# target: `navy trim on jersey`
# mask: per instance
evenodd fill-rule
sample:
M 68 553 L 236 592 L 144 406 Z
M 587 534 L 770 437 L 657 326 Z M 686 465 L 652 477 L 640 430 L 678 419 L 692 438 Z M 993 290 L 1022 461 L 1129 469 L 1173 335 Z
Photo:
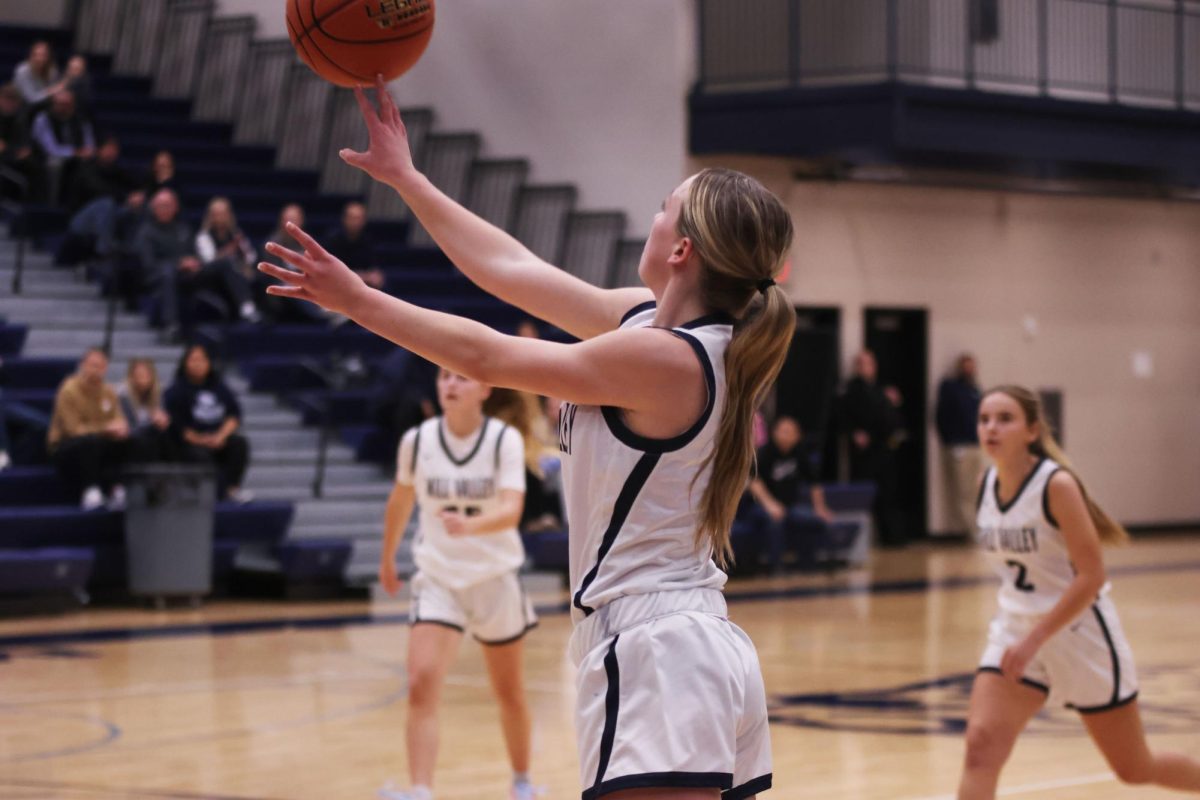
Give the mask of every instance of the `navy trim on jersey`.
M 651 300 L 636 305 L 627 311 L 621 318 L 619 325 L 623 325 L 634 316 L 645 311 L 656 308 L 656 301 Z
M 1055 529 L 1059 529 L 1059 524 L 1051 512 L 1049 502 L 1049 490 L 1050 480 L 1063 468 L 1059 467 L 1053 470 L 1047 478 L 1043 488 L 1042 505 L 1043 514 L 1047 522 Z
M 620 634 L 612 639 L 604 659 L 607 682 L 605 701 L 605 720 L 600 745 L 596 778 L 591 789 L 583 793 L 584 798 L 599 796 L 598 790 L 603 786 L 603 779 L 610 760 L 614 741 L 619 710 L 620 675 L 616 649 Z
M 410 626 L 414 626 L 418 624 L 428 624 L 448 628 L 457 631 L 461 633 L 465 632 L 464 627 L 455 623 L 448 622 L 443 620 L 414 618 L 410 621 Z
M 1112 637 L 1102 613 L 1097 605 L 1092 605 L 1092 610 L 1099 624 L 1110 652 L 1113 674 L 1113 692 L 1108 706 L 1112 707 L 1119 703 L 1120 681 L 1120 660 Z
M 999 495 L 999 485 L 998 474 L 993 489 L 993 494 L 998 508 L 1001 514 L 1007 513 L 1017 502 L 1022 495 L 1025 489 L 1039 471 L 1046 459 L 1044 457 L 1039 459 L 1027 475 L 1018 489 L 1008 503 L 1001 503 Z
M 734 317 L 725 312 L 718 311 L 703 316 L 683 324 L 678 327 L 688 330 L 711 325 L 733 325 L 737 322 Z
M 1138 692 L 1134 691 L 1129 697 L 1121 700 L 1100 706 L 1088 707 L 1080 707 L 1069 705 L 1066 707 L 1071 708 L 1081 714 L 1086 715 L 1100 713 L 1124 706 L 1134 701 L 1138 698 Z
M 494 467 L 498 469 L 500 461 L 500 454 L 501 446 L 504 434 L 511 427 L 505 423 L 497 437 L 494 455 Z
M 646 773 L 622 776 L 592 787 L 582 793 L 582 800 L 593 800 L 602 796 L 620 791 L 637 788 L 714 788 L 723 790 L 722 799 L 729 798 L 728 791 L 733 779 L 732 773 L 667 771 L 666 772 Z M 740 795 L 745 798 L 751 795 Z
M 1049 695 L 1051 689 L 1046 685 L 1022 676 L 1020 682 L 1025 685 Z M 1003 671 L 996 667 L 986 666 L 981 666 L 977 668 L 977 673 L 993 673 L 1003 677 Z
M 530 631 L 539 626 L 538 622 L 535 621 L 526 625 L 520 632 L 513 636 L 500 640 L 486 640 L 474 635 L 474 637 L 481 645 L 493 647 L 497 646 L 501 646 L 513 643 L 521 639 Z
M 722 793 L 721 800 L 744 800 L 757 794 L 768 790 L 772 788 L 773 776 L 772 772 L 768 774 L 758 777 Z
M 646 453 L 637 462 L 624 484 L 615 502 L 611 519 L 598 551 L 596 562 L 584 578 L 573 599 L 574 606 L 588 615 L 594 613 L 595 609 L 583 604 L 583 596 L 594 581 L 603 560 L 612 547 L 638 496 L 661 457 L 659 453 Z
M 715 406 L 716 392 L 715 373 L 707 352 L 701 342 L 691 334 L 675 329 L 663 329 L 688 343 L 692 348 L 701 364 L 707 388 L 707 402 L 699 419 L 687 430 L 678 436 L 663 439 L 644 436 L 632 431 L 625 423 L 620 409 L 610 406 L 600 407 L 603 417 L 610 431 L 620 442 L 633 449 L 649 453 L 664 453 L 679 450 L 691 442 L 701 431 L 707 423 Z
M 487 428 L 491 418 L 484 417 L 477 439 L 471 450 L 466 457 L 460 460 L 455 457 L 450 450 L 447 444 L 444 433 L 444 417 L 438 419 L 437 424 L 438 429 L 439 441 L 444 452 L 447 457 L 455 466 L 462 467 L 469 463 L 475 456 L 478 452 L 482 444 L 486 434 Z
M 414 483 L 416 479 L 415 474 L 417 462 L 418 454 L 421 425 L 417 425 L 413 445 L 413 449 L 411 457 L 410 470 L 410 477 Z

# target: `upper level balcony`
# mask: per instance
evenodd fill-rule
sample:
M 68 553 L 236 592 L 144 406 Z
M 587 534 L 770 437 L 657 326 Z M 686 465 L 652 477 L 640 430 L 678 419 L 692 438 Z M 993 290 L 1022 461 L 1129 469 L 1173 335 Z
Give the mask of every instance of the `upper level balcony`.
M 794 157 L 845 168 L 876 164 L 970 168 L 1051 177 L 1074 176 L 1182 186 L 1200 185 L 1200 0 L 699 0 L 699 78 L 690 98 L 690 142 L 694 154 L 733 152 Z

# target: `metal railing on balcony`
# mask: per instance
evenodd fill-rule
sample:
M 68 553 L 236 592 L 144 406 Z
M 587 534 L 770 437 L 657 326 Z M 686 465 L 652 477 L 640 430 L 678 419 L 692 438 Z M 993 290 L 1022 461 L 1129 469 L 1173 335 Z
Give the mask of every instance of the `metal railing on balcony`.
M 885 82 L 889 81 L 1137 105 L 1200 109 L 1200 0 L 751 0 L 699 0 L 699 90 L 706 93 L 739 92 Z

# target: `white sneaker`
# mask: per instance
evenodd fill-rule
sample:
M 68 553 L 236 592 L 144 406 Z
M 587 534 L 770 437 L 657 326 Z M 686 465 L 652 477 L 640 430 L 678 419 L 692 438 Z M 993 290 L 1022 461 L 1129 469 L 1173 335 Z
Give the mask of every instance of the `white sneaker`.
M 0 472 L 7 468 L 11 465 L 11 460 L 7 452 L 0 450 Z
M 255 496 L 252 491 L 240 487 L 236 488 L 231 488 L 227 493 L 227 500 L 240 504 L 246 504 L 253 500 Z
M 111 492 L 106 507 L 112 511 L 124 511 L 126 504 L 126 492 L 123 486 L 115 485 Z
M 81 503 L 81 508 L 86 511 L 98 509 L 104 505 L 104 497 L 101 489 L 97 486 L 90 486 L 83 492 Z
M 512 783 L 510 794 L 510 800 L 534 800 L 545 792 L 544 790 L 529 782 Z
M 383 787 L 377 791 L 377 796 L 383 800 L 433 800 L 432 792 L 422 787 L 411 790 L 403 790 L 397 789 L 393 783 L 389 782 Z

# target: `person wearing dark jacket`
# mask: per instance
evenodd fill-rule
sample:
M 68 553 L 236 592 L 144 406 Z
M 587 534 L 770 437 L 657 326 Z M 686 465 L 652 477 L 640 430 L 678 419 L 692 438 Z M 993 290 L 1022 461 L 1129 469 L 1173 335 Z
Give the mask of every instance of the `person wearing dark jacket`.
M 977 421 L 981 395 L 977 380 L 977 363 L 972 355 L 964 352 L 957 360 L 954 373 L 943 380 L 939 386 L 935 415 L 937 429 L 942 448 L 942 460 L 951 520 L 959 531 L 970 534 L 974 528 L 979 481 L 983 470 L 983 461 L 977 434 Z
M 324 241 L 326 250 L 344 262 L 372 288 L 383 289 L 385 282 L 385 275 L 378 266 L 374 243 L 366 230 L 367 214 L 365 206 L 361 202 L 351 201 L 344 208 L 340 227 L 330 231 Z
M 878 368 L 874 353 L 864 350 L 855 357 L 854 373 L 840 399 L 839 416 L 841 429 L 848 439 L 851 481 L 873 482 L 877 486 L 873 515 L 880 543 L 889 546 L 904 545 L 906 537 L 900 515 L 897 511 L 897 478 L 892 438 L 900 431 L 900 418 L 897 408 L 898 394 L 880 386 L 877 380 Z
M 251 496 L 241 486 L 249 461 L 249 445 L 245 437 L 238 433 L 241 422 L 241 409 L 236 397 L 213 368 L 210 354 L 204 345 L 194 344 L 187 348 L 177 370 L 174 382 L 165 394 L 164 403 L 174 436 L 185 460 L 215 464 L 222 497 L 239 502 L 246 502 Z

